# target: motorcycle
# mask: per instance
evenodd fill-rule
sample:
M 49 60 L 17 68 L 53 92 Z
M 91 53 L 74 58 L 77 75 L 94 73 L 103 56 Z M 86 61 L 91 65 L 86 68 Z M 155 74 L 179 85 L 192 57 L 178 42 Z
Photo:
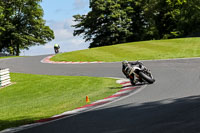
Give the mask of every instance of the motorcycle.
M 59 52 L 59 48 L 54 48 L 55 52 L 55 54 L 58 54 Z
M 151 71 L 144 66 L 143 63 L 142 63 L 138 61 L 132 64 L 130 63 L 132 62 L 123 61 L 122 64 L 122 71 L 127 78 L 129 78 L 132 85 L 136 85 L 138 83 L 147 83 L 151 84 L 155 82 L 155 78 L 154 80 L 152 73 L 151 75 Z

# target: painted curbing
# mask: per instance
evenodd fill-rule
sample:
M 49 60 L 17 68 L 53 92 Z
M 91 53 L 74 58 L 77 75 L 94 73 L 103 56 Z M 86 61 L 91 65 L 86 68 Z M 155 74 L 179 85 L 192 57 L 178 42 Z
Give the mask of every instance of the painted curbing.
M 55 55 L 50 55 L 52 56 L 49 56 L 45 58 L 42 60 L 41 61 L 42 63 L 46 63 L 59 64 L 87 64 L 102 63 L 122 63 L 120 62 L 105 62 L 101 61 L 87 62 L 78 62 L 66 61 L 60 62 L 50 61 L 50 57 L 51 58 Z M 150 62 L 165 61 L 172 61 L 181 60 L 196 59 L 200 59 L 200 57 L 189 57 L 187 58 L 180 58 L 166 59 L 160 59 L 146 60 L 141 60 L 139 61 L 146 62 Z
M 45 58 L 42 60 L 41 61 L 42 63 L 46 63 L 57 64 L 89 64 L 100 63 L 104 63 L 101 61 L 87 62 L 80 62 L 82 61 L 78 62 L 66 61 L 57 62 L 49 60 L 54 56 L 56 55 L 52 55 L 50 56 L 49 56 Z
M 101 105 L 106 104 L 120 98 L 124 96 L 126 96 L 135 90 L 141 87 L 135 86 L 136 87 L 131 86 L 131 85 L 130 81 L 128 81 L 125 79 L 119 79 L 121 80 L 117 80 L 117 83 L 121 84 L 123 86 L 121 90 L 120 90 L 116 93 L 103 99 L 97 101 L 90 104 L 85 105 L 81 107 L 79 107 L 71 111 L 68 111 L 58 115 L 52 116 L 51 118 L 43 119 L 36 121 L 37 123 L 40 122 L 48 122 L 48 121 L 57 119 L 65 117 L 69 115 L 71 115 L 87 111 L 95 107 L 97 107 Z

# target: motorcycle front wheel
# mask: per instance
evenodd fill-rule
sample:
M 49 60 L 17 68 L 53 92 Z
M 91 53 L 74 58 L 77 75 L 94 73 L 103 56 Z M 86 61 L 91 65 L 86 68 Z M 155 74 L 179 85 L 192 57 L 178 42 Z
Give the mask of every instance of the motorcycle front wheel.
M 139 72 L 138 74 L 140 77 L 141 78 L 146 81 L 150 84 L 154 83 L 155 81 L 156 80 L 147 75 L 142 72 Z
M 134 78 L 134 74 L 131 74 L 130 78 L 129 76 L 130 81 L 133 86 L 137 84 L 135 83 Z

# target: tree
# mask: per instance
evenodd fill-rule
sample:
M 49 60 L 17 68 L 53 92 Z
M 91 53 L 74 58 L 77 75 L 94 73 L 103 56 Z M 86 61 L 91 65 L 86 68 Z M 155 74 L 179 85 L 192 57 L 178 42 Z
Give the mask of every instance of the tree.
M 43 17 L 43 11 L 40 5 L 38 4 L 42 1 L 40 0 L 5 0 L 0 6 L 4 7 L 3 8 L 4 20 L 1 25 L 0 27 L 3 27 L 5 30 L 0 34 L 1 38 L 0 40 L 0 44 L 3 44 L 3 47 L 0 48 L 1 52 L 3 50 L 10 52 L 12 48 L 14 52 L 13 53 L 13 54 L 18 55 L 20 54 L 20 50 L 24 49 L 28 49 L 30 46 L 39 45 L 43 45 L 47 42 L 53 39 L 54 39 L 54 34 L 52 30 L 47 26 L 45 26 L 45 22 L 42 17 Z
M 180 12 L 177 17 L 178 22 L 177 29 L 182 32 L 182 36 L 193 36 L 200 35 L 200 1 L 198 0 L 177 0 L 176 3 L 176 5 L 181 5 L 179 9 L 180 11 Z
M 2 5 L 3 3 L 3 1 L 0 1 L 0 39 L 1 40 L 3 32 L 5 31 L 5 29 L 3 25 L 4 19 L 4 14 L 3 13 L 4 9 Z M 0 51 L 0 53 L 3 46 L 2 42 L 0 40 Z
M 193 35 L 200 32 L 200 1 L 198 0 L 150 0 L 152 1 L 146 0 L 144 6 L 144 11 L 146 26 L 146 32 L 149 39 L 157 39 L 170 38 L 183 37 Z
M 130 24 L 130 28 L 128 30 L 133 34 L 127 38 L 127 40 L 128 42 L 137 41 L 145 40 L 145 33 L 146 35 L 145 26 L 144 15 L 143 6 L 144 2 L 143 1 L 145 0 L 121 0 L 121 3 L 120 3 L 122 7 L 122 11 L 123 9 L 127 14 L 128 18 L 131 20 Z
M 168 5 L 167 0 L 150 0 L 152 1 L 146 0 L 144 4 L 143 11 L 144 9 L 144 15 L 146 26 L 146 38 L 151 39 L 161 39 L 168 35 L 176 26 L 176 24 L 173 18 L 171 13 L 171 9 Z
M 107 45 L 111 45 L 126 42 L 127 42 L 156 39 L 162 39 L 182 37 L 189 36 L 200 35 L 200 0 L 105 0 L 90 0 L 90 6 L 91 10 L 88 14 L 84 15 L 74 15 L 74 21 L 78 23 L 72 26 L 75 27 L 74 36 L 83 35 L 84 41 L 91 41 L 90 47 L 95 47 Z
M 4 30 L 4 27 L 2 27 L 2 24 L 4 16 L 3 12 L 4 8 L 1 6 L 2 4 L 1 5 L 2 1 L 0 1 L 0 36 Z
M 129 29 L 130 27 L 131 19 L 128 18 L 126 11 L 122 10 L 121 4 L 121 0 L 106 0 L 108 1 L 102 0 L 92 0 L 90 1 L 90 5 L 91 11 L 86 15 L 76 15 L 74 16 L 75 22 L 78 22 L 78 24 L 72 26 L 76 28 L 74 32 L 74 36 L 83 34 L 84 36 L 83 38 L 87 41 L 92 41 L 89 48 L 94 47 L 109 45 L 112 45 L 118 43 L 126 42 L 128 37 L 130 37 L 132 34 Z

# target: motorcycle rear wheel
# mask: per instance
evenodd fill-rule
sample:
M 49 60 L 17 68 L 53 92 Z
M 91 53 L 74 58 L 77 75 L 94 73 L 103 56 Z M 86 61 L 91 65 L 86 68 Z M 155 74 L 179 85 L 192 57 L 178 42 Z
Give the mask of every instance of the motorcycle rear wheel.
M 142 79 L 146 81 L 150 84 L 154 83 L 155 81 L 155 79 L 153 79 L 147 75 L 142 72 L 139 72 L 138 74 Z

